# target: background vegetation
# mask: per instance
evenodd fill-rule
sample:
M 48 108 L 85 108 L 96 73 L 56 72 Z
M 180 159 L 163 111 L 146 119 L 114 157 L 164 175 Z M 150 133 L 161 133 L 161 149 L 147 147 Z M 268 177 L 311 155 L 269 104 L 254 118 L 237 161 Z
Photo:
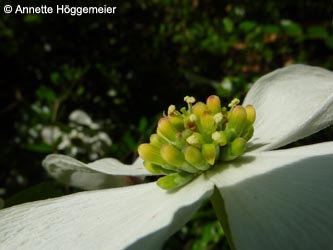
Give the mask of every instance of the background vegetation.
M 86 15 L 79 17 L 64 15 L 2 15 L 0 19 L 0 82 L 2 89 L 0 93 L 1 146 L 0 151 L 0 196 L 8 206 L 28 201 L 58 196 L 78 191 L 58 184 L 48 177 L 41 166 L 41 161 L 47 154 L 55 152 L 66 153 L 84 161 L 89 161 L 103 157 L 115 157 L 130 164 L 137 156 L 136 149 L 139 144 L 147 140 L 149 135 L 155 128 L 156 120 L 170 104 L 183 105 L 183 97 L 190 94 L 203 101 L 209 94 L 218 94 L 226 104 L 233 97 L 243 98 L 250 85 L 260 76 L 279 67 L 293 63 L 304 63 L 333 69 L 333 7 L 330 1 L 260 1 L 166 0 L 107 1 L 108 6 L 117 6 L 117 13 L 113 15 Z M 210 206 L 206 205 L 187 226 L 169 240 L 166 249 L 228 249 L 222 230 L 215 218 Z M 78 109 L 86 112 L 94 122 L 92 126 L 83 125 L 69 117 L 73 111 Z M 315 137 L 310 138 L 311 142 L 332 139 L 332 128 Z M 29 1 L 29 5 L 52 4 L 52 1 Z M 105 5 L 105 1 L 94 1 L 94 5 Z M 50 138 L 50 131 L 58 135 Z

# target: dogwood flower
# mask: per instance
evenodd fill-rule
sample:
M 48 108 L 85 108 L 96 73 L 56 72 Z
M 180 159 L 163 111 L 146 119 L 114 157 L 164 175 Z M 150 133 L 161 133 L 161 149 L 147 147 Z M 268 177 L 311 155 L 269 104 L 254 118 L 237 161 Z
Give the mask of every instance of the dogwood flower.
M 267 249 L 333 249 L 333 213 L 333 141 L 288 149 L 277 149 L 326 128 L 333 123 L 333 73 L 322 68 L 300 65 L 293 65 L 275 71 L 259 79 L 248 92 L 243 105 L 251 104 L 255 107 L 257 115 L 254 125 L 254 134 L 245 153 L 237 159 L 212 167 L 178 189 L 169 191 L 160 188 L 154 182 L 126 187 L 84 192 L 58 198 L 24 204 L 0 210 L 0 249 L 159 249 L 167 238 L 179 229 L 186 223 L 205 200 L 211 197 L 215 210 L 227 233 L 232 247 L 238 250 Z M 69 171 L 68 177 L 77 170 L 85 173 L 96 172 L 113 175 L 145 175 L 149 174 L 138 161 L 134 166 L 125 166 L 113 159 L 104 159 L 88 164 L 81 163 L 69 157 L 52 155 L 45 159 L 44 165 L 59 171 Z

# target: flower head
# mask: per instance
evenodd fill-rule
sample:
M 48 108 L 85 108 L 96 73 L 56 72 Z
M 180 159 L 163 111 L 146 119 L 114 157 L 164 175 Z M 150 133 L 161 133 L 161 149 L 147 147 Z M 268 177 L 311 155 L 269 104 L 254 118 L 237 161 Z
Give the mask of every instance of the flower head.
M 160 185 L 171 189 L 179 183 L 184 183 L 191 176 L 190 181 L 174 192 L 166 191 L 151 183 L 99 191 L 84 192 L 59 198 L 25 204 L 0 211 L 0 248 L 13 249 L 158 249 L 162 246 L 165 239 L 175 232 L 188 221 L 204 200 L 211 197 L 216 213 L 222 222 L 230 243 L 236 250 L 268 249 L 332 249 L 333 243 L 331 236 L 333 229 L 333 141 L 288 149 L 277 149 L 333 124 L 333 73 L 324 69 L 301 65 L 293 65 L 273 72 L 259 79 L 249 91 L 243 104 L 244 108 L 233 102 L 228 116 L 216 117 L 212 114 L 220 109 L 219 100 L 215 96 L 205 103 L 196 102 L 191 98 L 186 98 L 188 109 L 179 111 L 172 107 L 168 110 L 168 116 L 160 120 L 156 135 L 151 136 L 150 141 L 140 153 L 146 161 L 145 167 L 154 174 L 164 174 L 173 181 L 161 178 Z M 104 159 L 88 164 L 80 163 L 72 158 L 58 155 L 53 155 L 46 158 L 43 163 L 46 168 L 66 172 L 69 178 L 76 170 L 88 175 L 93 171 L 113 175 L 149 175 L 141 162 L 126 167 L 113 159 Z M 233 152 L 232 141 L 238 151 L 243 148 L 247 138 L 251 138 L 245 153 L 232 161 L 220 161 L 220 155 L 216 158 L 216 144 L 221 149 L 226 146 Z M 236 121 L 244 120 L 245 112 L 247 121 L 252 121 L 254 129 L 244 134 L 245 127 Z M 225 129 L 215 129 L 217 120 L 225 125 Z M 230 123 L 235 131 L 229 135 L 226 130 Z M 205 130 L 196 130 L 199 123 Z M 177 142 L 183 145 L 180 151 Z M 199 175 L 193 179 L 191 174 Z
M 206 103 L 199 103 L 195 104 L 195 98 L 187 96 L 183 99 L 188 103 L 188 108 L 183 108 L 178 112 L 173 104 L 168 107 L 168 115 L 160 119 L 157 129 L 157 133 L 152 135 L 150 139 L 150 143 L 140 145 L 138 149 L 139 154 L 144 161 L 144 165 L 149 172 L 156 174 L 161 174 L 166 175 L 157 181 L 157 185 L 165 189 L 171 189 L 179 187 L 187 183 L 199 175 L 215 166 L 237 158 L 244 153 L 246 146 L 246 142 L 252 137 L 254 129 L 253 124 L 255 120 L 255 111 L 253 106 L 249 105 L 245 107 L 238 105 L 239 100 L 235 99 L 229 104 L 230 110 L 225 107 L 221 107 L 221 102 L 219 97 L 215 95 L 211 95 L 207 99 Z M 200 106 L 200 112 L 196 105 Z

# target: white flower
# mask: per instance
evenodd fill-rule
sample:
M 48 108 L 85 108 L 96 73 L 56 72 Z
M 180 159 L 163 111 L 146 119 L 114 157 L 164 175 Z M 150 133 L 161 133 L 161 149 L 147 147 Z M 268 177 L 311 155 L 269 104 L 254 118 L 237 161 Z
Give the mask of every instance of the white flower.
M 57 149 L 70 155 L 75 158 L 79 154 L 87 154 L 88 151 L 90 153 L 88 155 L 90 160 L 94 160 L 101 156 L 105 155 L 105 150 L 106 146 L 111 146 L 112 142 L 111 138 L 103 131 L 97 131 L 101 128 L 97 123 L 93 122 L 90 116 L 85 112 L 81 110 L 75 110 L 70 113 L 69 117 L 70 123 L 70 132 L 62 131 L 59 127 L 55 126 L 47 126 L 38 128 L 40 132 L 41 139 L 48 145 L 52 145 L 58 142 Z M 36 131 L 30 130 L 30 135 L 37 138 L 38 135 Z M 88 128 L 92 134 L 84 130 Z
M 41 128 L 41 136 L 42 140 L 47 144 L 50 145 L 54 144 L 57 140 L 63 136 L 63 132 L 58 128 L 60 127 L 52 126 L 46 126 Z
M 79 193 L 59 198 L 29 203 L 2 210 L 0 214 L 0 249 L 7 249 L 116 249 L 159 249 L 165 240 L 189 220 L 205 199 L 211 197 L 216 186 L 214 196 L 216 209 L 225 210 L 224 218 L 231 235 L 233 244 L 236 250 L 279 249 L 333 249 L 333 240 L 331 236 L 333 231 L 333 142 L 329 142 L 289 149 L 269 151 L 283 146 L 321 130 L 333 123 L 333 73 L 320 68 L 300 65 L 293 65 L 273 72 L 263 77 L 256 82 L 247 95 L 244 104 L 252 104 L 257 110 L 257 119 L 254 125 L 255 133 L 247 153 L 237 160 L 208 171 L 175 192 L 169 192 L 161 189 L 154 183 L 141 184 L 134 186 Z M 114 175 L 147 175 L 141 164 L 126 167 L 109 158 L 88 164 L 79 163 L 71 158 L 60 156 L 52 156 L 45 160 L 45 165 L 61 171 L 68 171 L 68 166 L 75 170 L 88 172 L 92 170 Z M 221 196 L 225 202 L 223 206 Z
M 95 129 L 95 130 L 99 128 L 99 125 L 92 121 L 91 117 L 84 111 L 82 110 L 74 110 L 69 116 L 69 120 L 75 124 L 82 125 L 89 127 L 91 129 Z

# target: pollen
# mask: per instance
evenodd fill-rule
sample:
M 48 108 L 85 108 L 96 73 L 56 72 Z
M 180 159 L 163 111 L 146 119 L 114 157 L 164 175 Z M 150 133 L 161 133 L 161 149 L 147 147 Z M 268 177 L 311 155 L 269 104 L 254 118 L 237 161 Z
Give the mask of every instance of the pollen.
M 240 100 L 236 98 L 234 98 L 228 105 L 229 108 L 232 108 L 236 106 L 240 103 Z

